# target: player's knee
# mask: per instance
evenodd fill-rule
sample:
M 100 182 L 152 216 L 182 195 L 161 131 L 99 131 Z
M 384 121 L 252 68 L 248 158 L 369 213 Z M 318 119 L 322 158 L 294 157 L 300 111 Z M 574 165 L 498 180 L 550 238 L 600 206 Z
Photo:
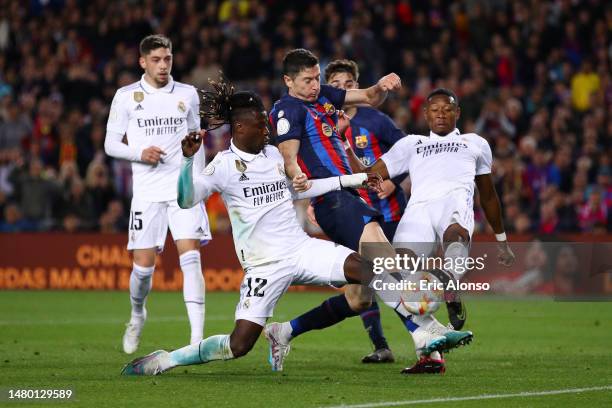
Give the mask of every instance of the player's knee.
M 348 291 L 344 293 L 351 310 L 357 313 L 360 313 L 370 308 L 372 301 L 371 296 L 369 297 L 359 296 L 361 295 L 357 292 Z
M 449 226 L 444 233 L 443 238 L 443 243 L 462 242 L 469 242 L 469 234 L 467 230 L 458 224 L 454 224 Z
M 250 352 L 255 343 L 245 339 L 237 339 L 235 340 L 230 338 L 230 348 L 235 359 L 244 356 Z

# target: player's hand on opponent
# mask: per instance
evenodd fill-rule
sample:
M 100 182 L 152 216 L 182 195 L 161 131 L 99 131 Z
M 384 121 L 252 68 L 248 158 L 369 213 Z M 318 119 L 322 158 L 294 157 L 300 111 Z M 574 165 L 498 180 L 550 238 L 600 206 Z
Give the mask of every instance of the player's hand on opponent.
M 294 177 L 292 181 L 293 187 L 295 191 L 301 193 L 307 191 L 312 186 L 312 182 L 310 182 L 305 174 L 301 173 Z
M 366 173 L 368 178 L 364 181 L 363 185 L 373 191 L 379 194 L 382 190 L 382 186 L 383 180 L 381 176 L 377 173 Z
M 141 157 L 141 161 L 149 164 L 156 165 L 159 161 L 163 162 L 162 156 L 166 154 L 162 149 L 156 146 L 150 146 L 142 151 Z
M 389 74 L 384 76 L 379 80 L 377 84 L 381 90 L 386 92 L 391 91 L 397 90 L 401 88 L 401 80 L 398 75 L 394 73 Z
M 515 255 L 511 249 L 507 241 L 498 242 L 498 262 L 502 265 L 508 267 L 514 263 L 515 259 Z
M 199 132 L 190 132 L 181 142 L 182 151 L 184 157 L 191 157 L 199 150 L 204 136 L 206 132 L 203 129 Z
M 396 185 L 390 180 L 388 179 L 381 182 L 381 190 L 378 194 L 378 198 L 382 200 L 382 199 L 386 199 L 388 197 L 396 190 Z

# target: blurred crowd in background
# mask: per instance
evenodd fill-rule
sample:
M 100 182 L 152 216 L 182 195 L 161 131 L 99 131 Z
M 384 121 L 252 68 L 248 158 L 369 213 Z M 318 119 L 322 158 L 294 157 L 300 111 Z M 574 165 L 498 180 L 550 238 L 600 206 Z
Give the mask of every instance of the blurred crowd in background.
M 429 134 L 421 113 L 425 97 L 434 87 L 448 87 L 457 93 L 462 111 L 459 127 L 462 132 L 476 132 L 488 140 L 494 152 L 494 176 L 503 207 L 508 232 L 547 234 L 567 232 L 607 233 L 612 227 L 612 192 L 610 155 L 612 136 L 612 5 L 603 0 L 507 0 L 417 1 L 354 0 L 289 2 L 278 0 L 169 1 L 65 0 L 31 1 L 5 0 L 0 10 L 0 232 L 53 230 L 117 232 L 126 230 L 131 188 L 130 164 L 107 157 L 103 148 L 109 105 L 116 90 L 139 79 L 138 42 L 149 33 L 164 33 L 173 40 L 173 79 L 203 87 L 222 70 L 238 89 L 255 89 L 269 107 L 285 90 L 282 80 L 282 59 L 287 50 L 303 46 L 320 57 L 322 71 L 330 60 L 347 57 L 359 63 L 361 87 L 372 85 L 380 76 L 392 71 L 402 76 L 403 90 L 390 96 L 381 108 L 407 133 Z M 207 204 L 213 231 L 229 230 L 228 216 L 217 197 Z M 226 127 L 214 131 L 206 141 L 209 160 L 229 142 Z M 478 209 L 476 229 L 482 231 L 487 223 Z

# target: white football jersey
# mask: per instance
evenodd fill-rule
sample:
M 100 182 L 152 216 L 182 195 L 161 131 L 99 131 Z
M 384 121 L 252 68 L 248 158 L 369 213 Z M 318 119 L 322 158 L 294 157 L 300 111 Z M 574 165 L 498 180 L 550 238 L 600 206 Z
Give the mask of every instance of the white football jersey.
M 391 178 L 404 173 L 410 173 L 412 187 L 408 206 L 436 199 L 447 195 L 456 190 L 464 190 L 472 196 L 474 191 L 474 179 L 476 175 L 491 174 L 492 154 L 488 141 L 475 133 L 460 134 L 459 130 L 455 130 L 445 136 L 440 136 L 430 131 L 430 136 L 416 135 L 408 135 L 397 142 L 388 152 L 380 157 L 385 163 Z
M 190 131 L 200 130 L 199 105 L 199 98 L 196 90 L 193 86 L 177 82 L 170 77 L 168 84 L 161 88 L 155 88 L 146 82 L 143 75 L 140 81 L 119 89 L 114 96 L 109 115 L 106 131 L 127 134 L 128 146 L 142 150 L 151 146 L 156 146 L 162 149 L 166 154 L 162 156 L 162 160 L 155 166 L 139 162 L 132 162 L 134 196 L 147 201 L 154 202 L 175 200 L 177 196 L 177 181 L 182 158 L 181 141 Z M 194 166 L 198 169 L 204 166 L 203 148 L 196 155 Z
M 298 222 L 288 181 L 284 171 L 284 160 L 278 149 L 273 146 L 267 146 L 259 153 L 255 155 L 239 150 L 232 142 L 229 150 L 221 151 L 200 175 L 194 170 L 193 184 L 207 196 L 216 191 L 220 192 L 229 213 L 237 256 L 244 269 L 284 259 L 295 251 L 309 238 Z

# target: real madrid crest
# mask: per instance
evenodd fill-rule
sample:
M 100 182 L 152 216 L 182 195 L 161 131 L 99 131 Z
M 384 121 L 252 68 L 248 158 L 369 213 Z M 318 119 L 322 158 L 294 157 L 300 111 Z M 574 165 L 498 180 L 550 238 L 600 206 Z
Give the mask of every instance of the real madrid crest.
M 361 134 L 363 135 L 358 135 L 355 139 L 355 143 L 357 147 L 362 149 L 367 147 L 368 145 L 368 140 L 367 135 L 365 135 Z
M 322 131 L 325 136 L 329 137 L 332 135 L 333 131 L 332 127 L 326 123 L 323 123 L 321 129 L 322 127 Z
M 133 98 L 135 102 L 139 103 L 143 101 L 144 99 L 144 93 L 140 91 L 135 91 L 133 94 Z
M 183 101 L 179 101 L 178 104 L 178 110 L 183 113 L 185 113 L 186 109 L 186 107 Z
M 277 168 L 279 172 L 279 173 L 281 176 L 285 176 L 285 173 L 283 165 L 279 163 L 277 163 Z
M 238 172 L 243 173 L 246 171 L 247 167 L 246 163 L 245 163 L 241 160 L 235 160 L 235 165 Z

